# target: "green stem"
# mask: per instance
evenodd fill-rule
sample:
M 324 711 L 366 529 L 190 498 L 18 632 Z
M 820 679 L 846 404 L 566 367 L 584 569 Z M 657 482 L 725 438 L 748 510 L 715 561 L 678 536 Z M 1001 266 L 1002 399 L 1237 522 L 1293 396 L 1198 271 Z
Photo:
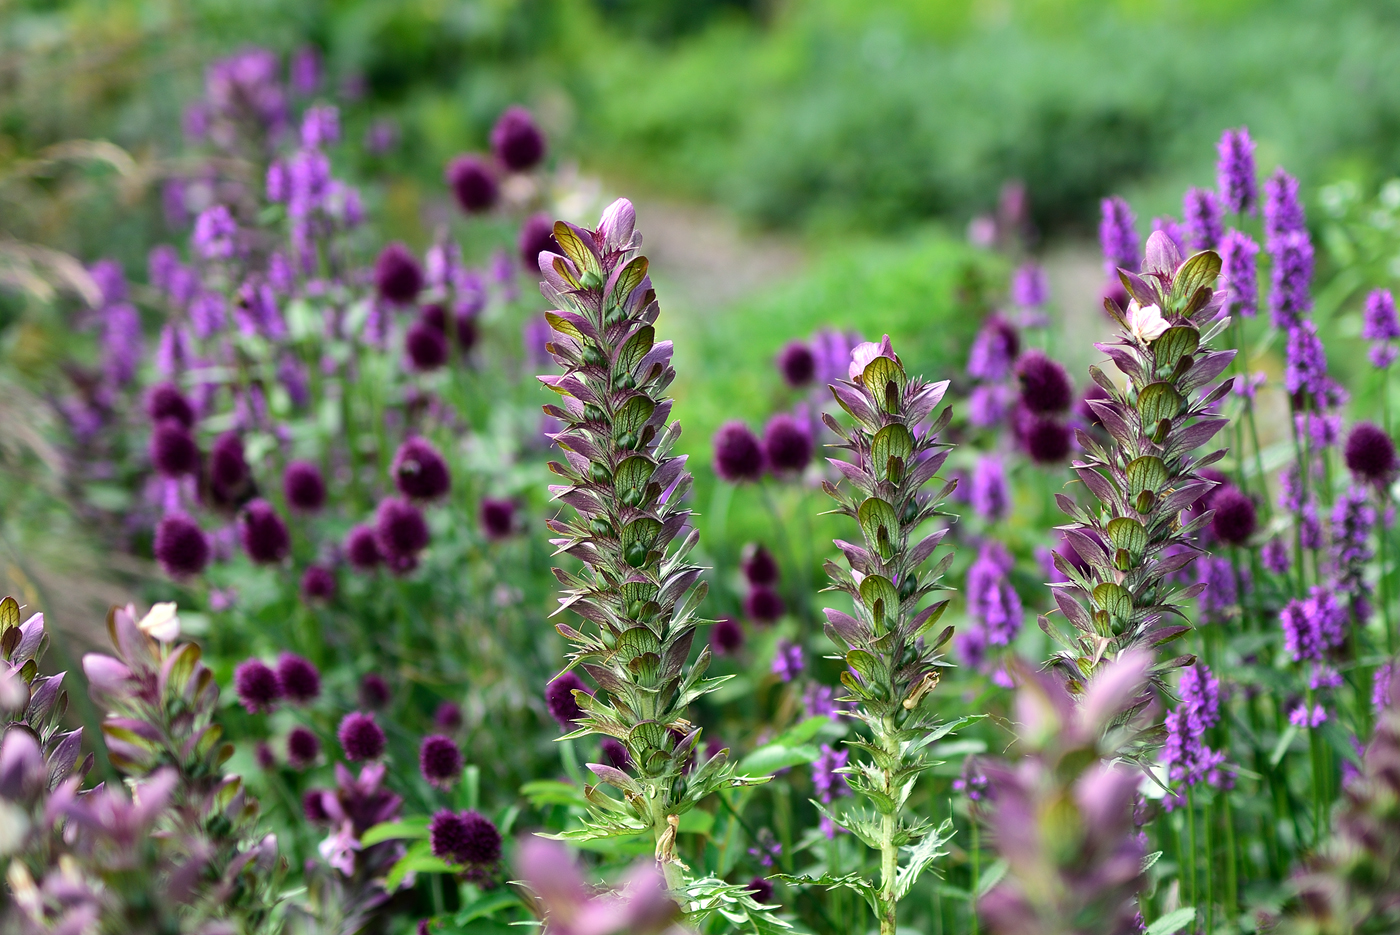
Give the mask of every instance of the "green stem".
M 1238 872 L 1233 818 L 1230 791 L 1225 789 L 1221 794 L 1226 853 L 1226 892 L 1225 896 L 1226 924 L 1232 923 L 1238 908 Z
M 1206 935 L 1210 935 L 1214 924 L 1214 899 L 1213 872 L 1214 854 L 1212 842 L 1211 817 L 1211 811 L 1208 806 L 1203 811 L 1203 832 L 1205 840 L 1205 899 Z
M 1186 824 L 1187 836 L 1187 856 L 1188 890 L 1192 906 L 1196 906 L 1199 914 L 1199 902 L 1197 896 L 1196 840 L 1194 799 L 1191 787 L 1187 785 L 1186 790 L 1187 808 L 1184 816 Z
M 891 812 L 881 816 L 881 881 L 877 899 L 879 910 L 879 935 L 897 935 L 897 912 L 896 881 L 898 869 L 898 846 L 895 841 L 898 825 L 898 813 Z M 897 761 L 901 758 L 892 716 L 883 719 L 877 740 L 885 752 Z M 896 795 L 893 770 L 885 769 L 883 773 L 883 791 L 893 799 Z
M 977 896 L 980 886 L 979 882 L 980 876 L 980 828 L 975 816 L 970 815 L 971 835 L 971 883 L 970 916 L 971 930 L 970 935 L 979 935 L 979 921 L 977 911 Z

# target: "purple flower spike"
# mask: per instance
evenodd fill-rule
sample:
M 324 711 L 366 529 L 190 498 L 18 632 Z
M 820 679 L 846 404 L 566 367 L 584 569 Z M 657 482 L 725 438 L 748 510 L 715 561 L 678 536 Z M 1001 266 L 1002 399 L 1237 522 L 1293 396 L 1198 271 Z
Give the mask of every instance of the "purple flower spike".
M 437 449 L 423 437 L 413 437 L 404 442 L 397 451 L 391 469 L 396 486 L 402 495 L 418 500 L 435 500 L 450 491 L 451 479 L 447 463 Z
M 1265 181 L 1264 223 L 1266 247 L 1272 252 L 1277 252 L 1277 246 L 1283 236 L 1305 231 L 1306 223 L 1304 212 L 1299 198 L 1299 183 L 1281 167 Z
M 765 467 L 763 450 L 758 438 L 742 422 L 730 421 L 721 426 L 714 438 L 714 467 L 717 474 L 728 483 L 738 483 L 758 480 L 762 475 Z
M 313 765 L 320 756 L 321 748 L 321 743 L 317 735 L 305 727 L 297 726 L 287 736 L 287 757 L 289 765 L 296 769 L 305 769 Z
M 1001 459 L 994 455 L 989 455 L 980 459 L 971 477 L 971 501 L 974 508 L 981 517 L 989 522 L 996 522 L 1004 518 L 1008 514 L 1011 503 L 1011 494 L 1006 479 L 1005 472 Z
M 306 704 L 318 697 L 321 690 L 321 684 L 319 672 L 311 662 L 300 656 L 289 653 L 282 653 L 279 657 L 276 669 L 278 680 L 285 698 L 295 704 Z
M 985 628 L 987 641 L 994 645 L 1011 645 L 1023 625 L 1023 605 L 1010 580 L 1010 573 L 1014 567 L 1014 559 L 1001 543 L 990 540 L 982 544 L 977 558 L 969 568 L 967 579 L 968 614 Z
M 764 460 L 775 473 L 790 475 L 800 474 L 812 460 L 814 444 L 809 427 L 791 415 L 780 413 L 769 420 L 765 428 L 763 442 Z
M 788 385 L 795 388 L 804 386 L 812 382 L 816 373 L 816 358 L 811 348 L 803 342 L 793 341 L 784 347 L 778 358 L 778 367 Z
M 462 753 L 451 738 L 441 735 L 430 735 L 423 740 L 420 746 L 419 757 L 420 771 L 425 780 L 434 786 L 444 789 L 448 788 L 460 778 L 464 766 Z
M 1251 141 L 1247 128 L 1225 130 L 1218 144 L 1217 185 L 1222 208 L 1229 213 L 1255 213 L 1258 197 L 1254 152 L 1255 144 Z
M 197 575 L 206 567 L 210 557 L 210 546 L 207 537 L 197 523 L 189 517 L 179 514 L 170 514 L 163 518 L 157 527 L 154 540 L 154 554 L 164 571 L 173 577 L 183 577 Z
M 244 550 L 256 564 L 274 564 L 284 559 L 290 551 L 290 537 L 285 523 L 272 506 L 266 500 L 256 499 L 247 504 L 241 518 L 240 530 Z
M 1208 189 L 1192 188 L 1186 192 L 1183 202 L 1184 237 L 1185 245 L 1190 251 L 1211 250 L 1217 249 L 1224 235 L 1220 202 L 1215 192 Z
M 1010 290 L 1012 302 L 1023 308 L 1034 309 L 1043 307 L 1049 300 L 1049 286 L 1048 279 L 1043 268 L 1036 263 L 1026 263 L 1019 267 L 1013 275 Z
M 195 250 L 206 259 L 228 259 L 233 257 L 237 250 L 238 227 L 227 207 L 220 205 L 215 205 L 202 212 L 196 221 L 193 233 L 193 242 Z
M 388 245 L 383 249 L 376 260 L 374 268 L 374 280 L 379 296 L 392 304 L 403 305 L 411 303 L 416 299 L 423 286 L 422 270 L 413 254 L 403 244 L 395 242 Z
M 1222 275 L 1228 288 L 1229 310 L 1231 314 L 1238 314 L 1245 318 L 1255 318 L 1258 310 L 1258 289 L 1257 256 L 1260 248 L 1250 237 L 1239 231 L 1232 229 L 1225 235 L 1220 247 L 1222 262 Z
M 1393 296 L 1389 290 L 1376 289 L 1372 291 L 1366 298 L 1363 316 L 1362 338 L 1372 342 L 1368 353 L 1373 366 L 1382 369 L 1393 363 L 1397 355 L 1396 339 L 1400 338 L 1400 325 Z
M 1135 218 L 1131 209 L 1123 198 L 1115 196 L 1101 201 L 1101 221 L 1099 231 L 1101 246 L 1105 258 L 1104 265 L 1106 274 L 1110 280 L 1118 280 L 1117 270 L 1121 268 L 1131 272 L 1137 272 L 1141 261 L 1140 239 L 1135 227 Z
M 1276 537 L 1269 540 L 1261 550 L 1261 559 L 1266 569 L 1272 573 L 1280 575 L 1287 574 L 1291 566 L 1291 557 L 1287 546 L 1281 538 Z
M 803 650 L 800 644 L 786 640 L 781 640 L 778 645 L 772 664 L 772 672 L 784 682 L 790 682 L 799 676 L 805 669 L 805 663 Z
M 234 678 L 235 690 L 243 707 L 250 713 L 259 713 L 271 711 L 282 696 L 282 688 L 274 670 L 258 659 L 247 659 L 235 669 Z
M 525 171 L 540 163 L 545 153 L 545 139 L 528 110 L 518 106 L 512 106 L 503 113 L 491 131 L 490 138 L 493 153 L 500 162 L 513 172 Z
M 1319 399 L 1324 398 L 1328 388 L 1326 352 L 1315 326 L 1311 321 L 1303 321 L 1288 332 L 1284 386 L 1290 395 L 1306 392 Z
M 283 475 L 283 489 L 288 505 L 297 510 L 305 512 L 315 512 L 325 505 L 326 497 L 326 488 L 320 469 L 313 463 L 306 461 L 293 461 L 288 463 Z
M 475 155 L 461 155 L 452 160 L 446 169 L 446 180 L 462 210 L 467 213 L 478 213 L 486 211 L 494 206 L 499 196 L 499 187 L 493 171 L 486 161 Z
M 574 692 L 579 691 L 591 695 L 592 691 L 588 687 L 572 670 L 560 675 L 547 684 L 545 692 L 546 705 L 551 715 L 564 731 L 572 731 L 578 726 L 574 723 L 585 716 L 576 699 Z
M 359 712 L 351 712 L 340 722 L 337 735 L 347 761 L 354 762 L 377 760 L 384 752 L 386 739 L 383 731 L 376 722 L 373 716 Z
M 1271 242 L 1270 249 L 1274 259 L 1269 300 L 1270 309 L 1274 326 L 1282 330 L 1296 327 L 1313 307 L 1311 288 L 1314 264 L 1314 250 L 1306 230 L 1283 232 Z
M 1020 339 L 1016 328 L 1000 316 L 992 315 L 987 318 L 970 348 L 966 370 L 968 375 L 975 379 L 990 382 L 997 382 L 1006 378 L 1020 352 Z

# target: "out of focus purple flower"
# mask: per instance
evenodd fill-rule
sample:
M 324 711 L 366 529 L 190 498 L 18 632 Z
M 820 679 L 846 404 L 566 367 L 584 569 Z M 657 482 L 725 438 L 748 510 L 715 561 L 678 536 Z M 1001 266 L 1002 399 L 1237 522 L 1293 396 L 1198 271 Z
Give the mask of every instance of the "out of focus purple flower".
M 360 571 L 370 571 L 377 567 L 383 560 L 374 528 L 364 524 L 353 527 L 347 535 L 344 547 L 346 556 L 352 567 Z
M 811 778 L 818 802 L 829 805 L 837 797 L 850 794 L 850 789 L 838 771 L 847 767 L 849 754 L 847 750 L 836 751 L 828 744 L 822 744 L 818 758 L 811 764 Z M 834 838 L 838 827 L 823 813 L 820 822 L 820 830 L 829 839 Z
M 817 363 L 815 354 L 806 343 L 798 341 L 788 342 L 780 353 L 777 361 L 779 370 L 788 385 L 795 388 L 804 386 L 811 383 L 816 373 Z
M 300 132 L 302 146 L 308 149 L 322 149 L 338 142 L 340 135 L 339 109 L 332 105 L 318 105 L 309 108 L 304 112 Z
M 1280 166 L 1265 182 L 1263 213 L 1264 217 L 1265 245 L 1271 253 L 1277 254 L 1280 241 L 1285 236 L 1306 231 L 1306 222 L 1304 212 L 1299 197 L 1299 185 L 1297 179 L 1290 175 Z
M 1021 403 L 1031 412 L 1040 415 L 1067 411 L 1073 401 L 1073 387 L 1064 367 L 1038 350 L 1034 349 L 1021 356 L 1017 363 L 1016 371 L 1020 386 Z
M 525 171 L 537 165 L 545 155 L 545 139 L 528 110 L 518 106 L 512 106 L 503 113 L 491 131 L 490 138 L 493 153 L 502 164 L 512 171 Z
M 1311 282 L 1313 273 L 1314 251 L 1306 230 L 1282 232 L 1274 241 L 1270 249 L 1273 256 L 1272 284 L 1269 300 L 1273 325 L 1281 330 L 1293 328 L 1302 322 L 1302 317 L 1312 310 Z
M 514 501 L 507 498 L 482 497 L 479 507 L 479 521 L 482 530 L 489 540 L 498 541 L 508 538 L 517 531 L 516 515 L 517 509 Z
M 320 54 L 315 47 L 307 45 L 299 48 L 292 56 L 289 70 L 291 87 L 295 93 L 304 97 L 314 94 L 320 84 L 321 76 L 321 67 Z
M 1291 565 L 1291 560 L 1288 547 L 1280 537 L 1273 537 L 1261 548 L 1261 559 L 1266 569 L 1275 574 L 1287 574 Z
M 463 713 L 460 705 L 450 700 L 443 700 L 435 710 L 433 720 L 434 726 L 442 731 L 451 732 L 459 730 L 464 722 Z
M 713 443 L 715 472 L 725 481 L 735 483 L 758 480 L 762 476 L 765 465 L 763 449 L 756 435 L 740 421 L 730 421 L 722 425 L 715 435 Z
M 264 564 L 274 564 L 286 557 L 290 549 L 290 537 L 285 523 L 272 506 L 266 500 L 256 499 L 246 505 L 241 516 L 240 532 L 245 551 L 254 562 Z
M 1220 244 L 1224 233 L 1220 201 L 1214 191 L 1201 188 L 1190 188 L 1186 193 L 1183 200 L 1184 244 L 1189 251 L 1216 249 Z
M 522 330 L 522 338 L 528 364 L 534 369 L 542 369 L 551 363 L 552 359 L 545 346 L 552 340 L 553 330 L 542 315 L 527 320 Z
M 1015 391 L 1009 386 L 1002 384 L 982 384 L 973 388 L 966 403 L 969 421 L 974 427 L 985 428 L 998 424 L 1008 415 L 1015 398 Z
M 1020 352 L 1020 339 L 1016 327 L 999 316 L 993 315 L 988 317 L 971 345 L 966 371 L 971 378 L 988 382 L 999 382 L 1009 376 L 1013 365 Z
M 1221 205 L 1226 212 L 1237 214 L 1255 212 L 1258 196 L 1253 144 L 1246 127 L 1225 130 L 1218 144 L 1217 183 Z
M 1315 704 L 1310 710 L 1305 702 L 1299 702 L 1289 713 L 1290 724 L 1302 728 L 1315 728 L 1321 726 L 1327 719 L 1326 711 L 1320 703 Z
M 1317 585 L 1311 588 L 1306 599 L 1291 599 L 1279 613 L 1279 619 L 1284 635 L 1284 647 L 1296 663 L 1306 660 L 1322 662 L 1330 650 L 1342 644 L 1345 638 L 1345 629 L 1348 613 L 1329 588 Z
M 1339 590 L 1365 597 L 1368 588 L 1364 575 L 1367 563 L 1372 559 L 1373 553 L 1369 545 L 1369 538 L 1376 524 L 1377 515 L 1365 488 L 1354 486 L 1336 501 L 1331 516 L 1333 565 L 1336 573 L 1336 585 Z
M 558 676 L 546 685 L 545 694 L 546 705 L 551 715 L 559 724 L 562 730 L 571 731 L 577 727 L 576 721 L 586 716 L 575 698 L 575 692 L 593 693 L 577 674 L 570 670 Z
M 1023 308 L 1040 308 L 1049 301 L 1049 282 L 1044 269 L 1036 263 L 1025 263 L 1015 271 L 1012 278 L 1010 291 L 1012 302 Z
M 823 717 L 834 718 L 839 717 L 844 713 L 837 705 L 835 701 L 835 691 L 832 687 L 811 682 L 803 692 L 802 704 L 805 717 Z
M 1321 397 L 1327 390 L 1327 362 L 1325 350 L 1314 323 L 1304 320 L 1288 331 L 1284 385 L 1289 395 L 1305 391 L 1315 397 Z
M 734 617 L 724 616 L 715 621 L 711 629 L 710 643 L 716 655 L 725 656 L 733 654 L 741 648 L 744 642 L 744 633 L 741 625 Z
M 223 205 L 214 205 L 201 213 L 196 220 L 192 240 L 195 250 L 206 259 L 230 259 L 237 253 L 238 227 L 227 207 Z
M 599 893 L 586 886 L 575 863 L 562 844 L 534 837 L 523 840 L 517 852 L 516 865 L 517 874 L 544 905 L 547 931 L 555 935 L 652 935 L 668 928 L 679 909 L 667 893 L 664 878 L 653 865 L 639 866 L 628 873 L 618 890 Z
M 318 697 L 321 690 L 320 673 L 310 661 L 300 656 L 284 652 L 279 657 L 276 669 L 279 683 L 286 698 L 295 704 L 306 704 Z
M 1360 422 L 1352 430 L 1347 439 L 1344 455 L 1348 469 L 1360 480 L 1373 483 L 1384 482 L 1393 476 L 1400 464 L 1397 459 L 1396 448 L 1391 438 L 1383 429 L 1370 422 Z
M 453 158 L 446 168 L 446 181 L 453 193 L 460 208 L 466 213 L 478 213 L 486 211 L 494 206 L 499 196 L 499 187 L 493 170 L 486 160 L 470 153 Z
M 781 640 L 778 645 L 772 663 L 772 672 L 785 682 L 790 682 L 799 676 L 805 669 L 804 653 L 800 644 L 786 640 Z
M 1131 209 L 1123 198 L 1116 196 L 1102 200 L 1099 233 L 1104 262 L 1105 273 L 1109 279 L 1116 280 L 1120 268 L 1133 272 L 1138 271 L 1141 260 L 1141 250 L 1140 239 L 1135 227 L 1135 218 Z
M 187 428 L 174 419 L 166 419 L 158 423 L 153 430 L 150 445 L 150 454 L 152 462 L 158 472 L 165 477 L 175 478 L 195 472 L 199 465 L 200 455 L 195 441 Z
M 1009 645 L 1019 632 L 1023 621 L 1023 608 L 1019 597 L 1011 583 L 1009 576 L 1015 562 L 1003 544 L 992 539 L 982 544 L 977 557 L 970 567 L 967 576 L 967 599 L 969 616 L 984 626 L 988 641 L 995 645 Z
M 1245 318 L 1255 318 L 1258 308 L 1258 290 L 1257 257 L 1260 248 L 1249 236 L 1232 228 L 1225 236 L 1220 245 L 1222 260 L 1222 275 L 1229 291 L 1228 295 L 1229 311 Z
M 760 625 L 773 623 L 783 616 L 786 611 L 785 603 L 781 597 L 772 587 L 764 585 L 756 585 L 751 587 L 744 601 L 744 610 L 749 618 Z
M 1235 605 L 1238 599 L 1238 589 L 1233 567 L 1229 559 L 1221 556 L 1204 556 L 1195 563 L 1198 582 L 1206 586 L 1199 596 L 1199 603 L 1202 619 L 1206 622 L 1217 623 L 1224 622 L 1228 611 Z
M 271 711 L 282 696 L 282 688 L 274 670 L 258 659 L 254 658 L 243 661 L 235 670 L 234 677 L 235 690 L 244 708 L 250 713 L 255 713 Z
M 1011 504 L 1011 493 L 1006 479 L 1004 467 L 1000 458 L 995 455 L 988 455 L 980 458 L 971 478 L 971 503 L 978 514 L 984 519 L 990 522 L 996 522 L 1006 517 L 1009 512 Z
M 171 514 L 164 517 L 156 528 L 153 549 L 156 558 L 165 572 L 173 577 L 198 575 L 209 562 L 210 546 L 207 537 L 195 521 L 181 514 Z
M 814 444 L 810 427 L 789 414 L 779 413 L 771 418 L 764 429 L 763 446 L 764 461 L 775 474 L 795 475 L 801 473 L 812 460 Z
M 112 386 L 121 387 L 129 383 L 134 377 L 143 352 L 142 328 L 139 316 L 135 308 L 127 303 L 118 303 L 103 309 L 101 316 L 101 351 L 104 376 Z
M 396 121 L 388 117 L 375 118 L 365 133 L 364 147 L 371 155 L 382 156 L 397 146 L 400 138 L 400 130 Z
M 1054 417 L 1039 417 L 1030 420 L 1023 433 L 1023 443 L 1027 452 L 1036 463 L 1045 465 L 1061 463 L 1068 457 L 1072 446 L 1072 436 L 1070 428 Z
M 815 382 L 824 385 L 846 378 L 847 370 L 853 348 L 862 342 L 859 334 L 852 332 L 844 333 L 831 329 L 822 329 L 813 335 L 810 343 L 815 359 Z
M 1380 368 L 1388 367 L 1397 357 L 1397 348 L 1393 342 L 1400 337 L 1400 325 L 1393 296 L 1389 290 L 1377 289 L 1368 294 L 1364 307 L 1361 337 L 1372 342 L 1368 353 L 1373 366 Z
M 392 693 L 386 680 L 376 672 L 369 672 L 364 675 L 360 681 L 358 696 L 362 706 L 373 710 L 380 710 L 386 707 L 392 699 Z
M 359 712 L 352 712 L 343 718 L 338 728 L 337 735 L 346 759 L 351 762 L 356 762 L 379 759 L 385 748 L 385 734 L 372 715 Z
M 1394 666 L 1392 662 L 1386 662 L 1379 667 L 1374 674 L 1372 687 L 1371 702 L 1373 709 L 1378 712 L 1391 705 L 1390 690 L 1394 672 Z
M 463 756 L 457 745 L 451 738 L 441 735 L 430 735 L 423 740 L 420 746 L 419 757 L 420 772 L 426 781 L 439 788 L 446 789 L 460 779 L 463 769 Z
M 517 243 L 518 253 L 524 268 L 531 276 L 539 270 L 539 258 L 541 253 L 548 252 L 557 253 L 560 248 L 553 234 L 554 223 L 549 214 L 537 213 L 527 218 L 520 230 Z

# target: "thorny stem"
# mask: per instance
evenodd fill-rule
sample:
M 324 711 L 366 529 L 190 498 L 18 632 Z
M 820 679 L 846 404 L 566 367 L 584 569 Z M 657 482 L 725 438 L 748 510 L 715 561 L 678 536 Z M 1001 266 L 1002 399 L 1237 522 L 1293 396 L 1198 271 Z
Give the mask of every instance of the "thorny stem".
M 897 927 L 897 900 L 895 887 L 897 878 L 899 849 L 894 840 L 899 818 L 894 812 L 881 815 L 881 884 L 878 896 L 880 935 L 895 935 Z M 894 735 L 895 727 L 892 717 L 887 717 L 883 719 L 883 728 L 877 740 L 886 753 L 898 759 L 900 753 L 899 744 Z M 883 791 L 892 798 L 897 796 L 891 771 L 886 768 L 883 772 Z

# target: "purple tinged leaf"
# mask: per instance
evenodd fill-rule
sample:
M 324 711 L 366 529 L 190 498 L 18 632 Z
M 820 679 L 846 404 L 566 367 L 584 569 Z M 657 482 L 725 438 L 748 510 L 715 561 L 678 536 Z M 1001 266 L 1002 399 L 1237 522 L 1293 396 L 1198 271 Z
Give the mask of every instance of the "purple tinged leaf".
M 49 777 L 49 785 L 52 789 L 66 779 L 73 769 L 81 752 L 82 740 L 82 728 L 60 734 L 59 741 L 48 755 Z
M 876 412 L 867 399 L 866 394 L 845 383 L 830 384 L 829 388 L 840 405 L 858 421 L 862 423 L 870 423 L 877 420 Z
M 1055 602 L 1067 619 L 1079 629 L 1089 631 L 1093 629 L 1088 611 L 1064 588 L 1053 588 L 1052 592 Z
M 826 459 L 849 481 L 863 491 L 867 491 L 873 488 L 875 484 L 875 478 L 857 466 L 848 462 L 833 458 Z
M 1193 628 L 1187 625 L 1173 625 L 1158 628 L 1148 632 L 1147 637 L 1151 642 L 1153 646 L 1160 646 L 1175 640 L 1190 632 Z
M 1122 348 L 1100 343 L 1094 346 L 1111 358 L 1119 370 L 1135 383 L 1141 384 L 1146 382 L 1146 371 L 1133 353 Z
M 1179 382 L 1182 393 L 1188 393 L 1197 388 L 1205 385 L 1218 376 L 1231 364 L 1238 352 L 1233 349 L 1211 352 L 1199 358 Z
M 847 644 L 856 645 L 861 645 L 870 639 L 872 634 L 870 630 L 865 624 L 853 617 L 840 611 L 824 607 L 823 612 L 830 624 Z
M 82 662 L 83 669 L 91 690 L 95 692 L 100 692 L 109 697 L 119 697 L 124 694 L 132 677 L 132 671 L 119 660 L 104 654 L 89 653 L 84 655 Z
M 609 765 L 590 763 L 585 766 L 604 782 L 626 793 L 638 793 L 642 788 L 623 771 Z
M 1111 569 L 1111 563 L 1108 555 L 1099 541 L 1079 529 L 1071 528 L 1064 530 L 1065 539 L 1082 560 L 1102 569 Z
M 1168 453 L 1169 457 L 1175 454 L 1186 453 L 1208 443 L 1222 429 L 1230 423 L 1228 418 L 1216 418 L 1214 419 L 1204 419 L 1182 429 L 1174 434 Z
M 635 208 L 627 198 L 619 198 L 609 205 L 604 211 L 600 219 L 598 230 L 602 248 L 605 252 L 615 252 L 630 246 L 635 228 Z
M 1152 654 L 1136 649 L 1128 649 L 1122 653 L 1116 661 L 1101 669 L 1090 682 L 1085 692 L 1081 710 L 1082 721 L 1093 736 L 1097 735 L 1141 693 L 1153 663 Z
M 1182 258 L 1176 245 L 1164 231 L 1158 230 L 1152 233 L 1147 242 L 1142 270 L 1146 274 L 1158 274 L 1171 277 L 1182 263 Z
M 945 528 L 934 533 L 927 537 L 912 548 L 909 553 L 907 565 L 911 568 L 916 568 L 926 560 L 932 554 L 948 533 L 949 529 Z
M 1108 504 L 1116 504 L 1118 500 L 1118 493 L 1110 480 L 1092 468 L 1076 468 L 1075 473 L 1101 503 Z
M 926 384 L 917 395 L 905 400 L 904 410 L 904 416 L 907 423 L 912 426 L 921 423 L 943 399 L 946 394 L 949 383 L 947 380 L 932 384 Z

